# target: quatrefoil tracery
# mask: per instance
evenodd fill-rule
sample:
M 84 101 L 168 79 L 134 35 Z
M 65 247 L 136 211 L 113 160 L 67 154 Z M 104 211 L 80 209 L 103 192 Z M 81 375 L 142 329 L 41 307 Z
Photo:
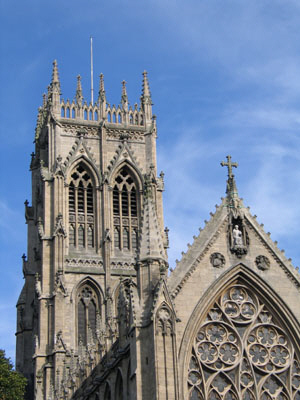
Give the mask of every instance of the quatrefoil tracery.
M 262 399 L 267 400 L 300 400 L 300 369 L 299 364 L 295 357 L 293 346 L 285 331 L 279 327 L 266 307 L 253 292 L 244 286 L 236 284 L 227 290 L 223 294 L 208 312 L 194 340 L 192 355 L 190 361 L 188 379 L 189 399 L 198 400 L 233 400 L 237 399 L 248 400 Z

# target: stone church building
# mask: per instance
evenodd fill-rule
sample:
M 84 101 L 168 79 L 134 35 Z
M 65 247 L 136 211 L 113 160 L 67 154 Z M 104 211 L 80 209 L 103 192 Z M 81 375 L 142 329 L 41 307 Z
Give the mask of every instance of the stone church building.
M 99 95 L 94 105 L 83 100 L 80 76 L 78 76 L 76 95 L 72 102 L 61 99 L 58 69 L 54 61 L 52 80 L 39 111 L 35 136 L 35 151 L 32 155 L 30 167 L 32 175 L 32 203 L 25 201 L 25 214 L 28 227 L 28 251 L 23 257 L 24 286 L 17 302 L 17 331 L 16 368 L 29 379 L 27 399 L 50 400 L 74 399 L 82 400 L 300 400 L 300 275 L 243 203 L 238 194 L 233 169 L 236 165 L 229 156 L 222 164 L 228 173 L 226 196 L 173 270 L 169 270 L 167 257 L 168 231 L 164 225 L 162 196 L 164 188 L 164 174 L 157 174 L 156 155 L 156 119 L 153 113 L 147 73 L 143 72 L 142 93 L 139 105 L 129 106 L 125 82 L 122 82 L 121 104 L 117 106 L 107 104 L 103 75 L 100 75 Z

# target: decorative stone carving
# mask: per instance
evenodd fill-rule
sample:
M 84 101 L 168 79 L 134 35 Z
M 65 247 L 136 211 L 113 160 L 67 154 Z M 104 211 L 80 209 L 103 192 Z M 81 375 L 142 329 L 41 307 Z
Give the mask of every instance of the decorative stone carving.
M 268 270 L 270 267 L 270 261 L 267 256 L 262 255 L 260 255 L 256 257 L 255 261 L 257 268 L 264 271 L 264 270 Z
M 232 240 L 231 239 L 232 244 L 231 251 L 240 259 L 243 255 L 247 254 L 247 247 L 245 244 L 246 241 L 243 232 L 242 232 L 237 224 L 235 224 L 233 229 L 232 230 L 231 234 Z
M 213 267 L 218 268 L 224 267 L 225 265 L 225 257 L 220 253 L 216 252 L 210 255 L 210 261 Z
M 37 297 L 40 297 L 42 294 L 41 283 L 39 273 L 36 273 L 35 276 L 35 290 Z
M 220 400 L 257 399 L 280 399 L 284 400 L 298 398 L 300 385 L 299 372 L 299 361 L 295 353 L 292 343 L 283 327 L 278 325 L 278 321 L 273 316 L 257 295 L 241 284 L 235 284 L 222 293 L 204 318 L 195 336 L 189 364 L 188 379 L 187 385 L 189 394 L 188 398 L 206 400 L 216 399 Z M 287 384 L 292 381 L 292 385 Z
M 65 286 L 65 280 L 64 275 L 62 271 L 58 271 L 56 274 L 55 283 L 55 292 L 57 293 L 59 290 L 65 297 L 69 294 L 67 294 L 67 290 Z
M 59 213 L 56 219 L 56 224 L 53 235 L 54 237 L 57 236 L 61 236 L 65 238 L 67 237 L 67 235 L 66 231 L 64 227 L 63 221 L 63 217 L 61 213 Z

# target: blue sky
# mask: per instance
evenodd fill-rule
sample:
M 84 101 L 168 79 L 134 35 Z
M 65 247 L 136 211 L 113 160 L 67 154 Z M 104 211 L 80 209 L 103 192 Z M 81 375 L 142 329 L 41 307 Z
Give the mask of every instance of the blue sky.
M 158 167 L 165 172 L 166 190 L 164 194 L 165 223 L 170 229 L 170 266 L 174 267 L 175 260 L 193 239 L 225 192 L 226 170 L 220 167 L 220 162 L 228 153 L 240 164 L 235 173 L 240 195 L 265 228 L 293 260 L 295 266 L 300 264 L 299 228 L 300 214 L 300 2 L 289 0 L 234 0 L 194 0 L 176 1 L 160 0 L 78 1 L 2 0 L 0 4 L 1 86 L 0 100 L 1 120 L 1 139 L 0 244 L 1 250 L 0 313 L 0 347 L 5 349 L 8 355 L 14 358 L 15 304 L 23 282 L 21 256 L 26 250 L 26 226 L 24 222 L 24 201 L 31 198 L 29 165 L 37 113 L 51 76 L 52 60 L 58 60 L 63 97 L 72 99 L 75 94 L 77 74 L 81 74 L 85 99 L 90 100 L 89 36 L 94 36 L 94 86 L 98 90 L 98 75 L 103 71 L 108 102 L 118 104 L 121 97 L 121 80 L 126 79 L 130 104 L 138 103 L 141 91 L 141 74 L 144 69 L 148 71 L 155 113 L 158 119 Z

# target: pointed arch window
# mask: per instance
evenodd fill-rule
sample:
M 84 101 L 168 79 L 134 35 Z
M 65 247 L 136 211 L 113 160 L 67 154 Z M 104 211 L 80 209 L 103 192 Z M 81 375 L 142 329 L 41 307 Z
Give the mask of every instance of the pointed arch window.
M 95 208 L 94 203 L 94 186 L 90 174 L 86 169 L 83 163 L 81 163 L 76 166 L 71 175 L 71 179 L 69 185 L 69 245 L 71 249 L 93 249 L 95 246 L 94 211 Z
M 291 338 L 278 317 L 270 309 L 258 295 L 241 282 L 236 282 L 222 292 L 204 317 L 196 333 L 189 358 L 187 381 L 188 398 L 206 400 L 214 399 L 227 400 L 249 399 L 251 400 L 300 399 L 300 364 Z
M 114 226 L 114 248 L 120 250 L 135 251 L 137 247 L 137 241 L 139 224 L 138 192 L 137 185 L 128 167 L 124 166 L 117 175 L 115 179 L 112 195 L 112 202 Z
M 78 344 L 86 345 L 89 338 L 95 339 L 96 335 L 97 326 L 100 322 L 100 306 L 98 297 L 94 289 L 89 284 L 85 284 L 79 289 L 77 297 L 77 332 Z

